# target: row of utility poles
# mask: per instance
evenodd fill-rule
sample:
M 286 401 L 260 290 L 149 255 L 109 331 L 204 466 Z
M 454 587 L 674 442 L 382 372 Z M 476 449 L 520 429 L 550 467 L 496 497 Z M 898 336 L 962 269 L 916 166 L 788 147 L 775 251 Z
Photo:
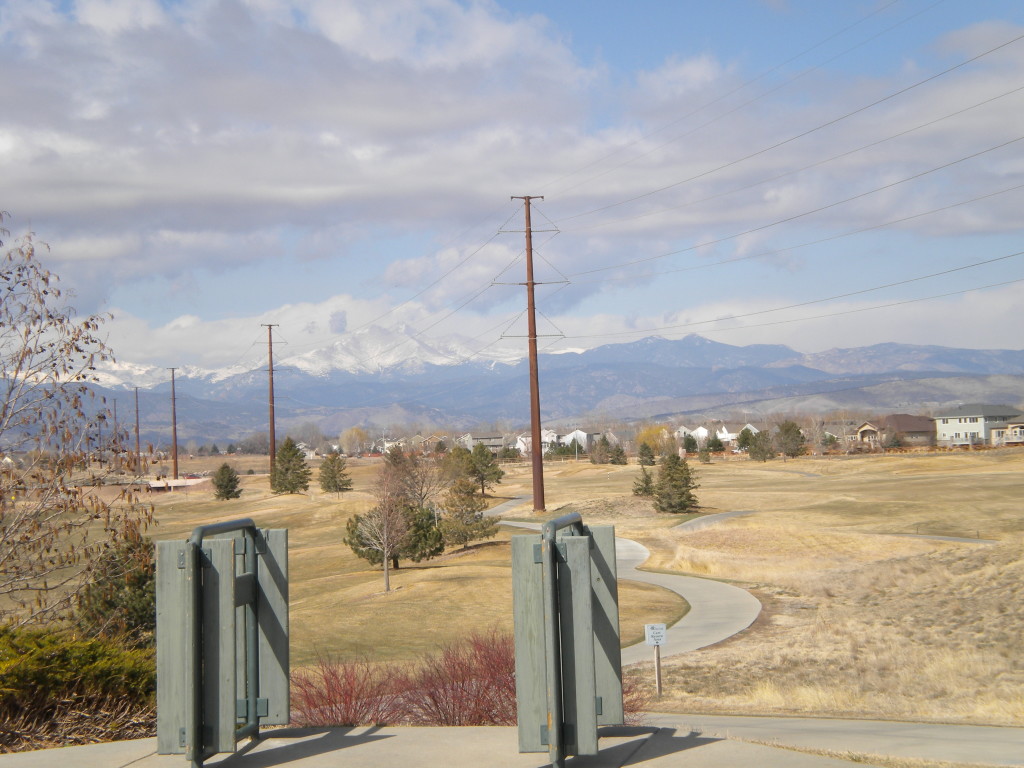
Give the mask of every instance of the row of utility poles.
M 510 198 L 524 200 L 526 279 L 528 330 L 528 347 L 530 390 L 532 481 L 534 511 L 546 510 L 543 474 L 543 452 L 541 446 L 541 430 L 536 312 L 533 255 L 531 211 L 531 201 L 544 197 L 524 195 Z M 272 473 L 276 457 L 275 404 L 273 354 L 273 328 L 279 324 L 260 324 L 267 329 L 268 361 L 268 384 L 269 468 Z M 171 403 L 173 479 L 177 480 L 179 476 L 177 432 L 175 367 L 171 367 Z M 141 468 L 141 454 L 139 438 L 139 418 L 138 387 L 135 387 L 135 426 L 136 458 Z M 116 431 L 116 399 L 114 406 Z

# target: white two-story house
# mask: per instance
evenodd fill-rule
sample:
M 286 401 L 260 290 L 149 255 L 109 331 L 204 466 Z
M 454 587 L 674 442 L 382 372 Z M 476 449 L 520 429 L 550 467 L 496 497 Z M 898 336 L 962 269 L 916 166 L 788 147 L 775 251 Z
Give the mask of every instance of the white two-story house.
M 940 411 L 933 418 L 935 424 L 936 442 L 939 446 L 980 445 L 991 444 L 994 429 L 1020 418 L 1020 410 L 1006 405 L 964 404 L 951 409 Z

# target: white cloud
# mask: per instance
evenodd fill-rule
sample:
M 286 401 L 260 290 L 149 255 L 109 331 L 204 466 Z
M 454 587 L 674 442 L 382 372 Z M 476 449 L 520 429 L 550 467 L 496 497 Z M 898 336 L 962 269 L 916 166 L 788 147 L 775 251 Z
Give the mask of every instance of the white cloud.
M 522 229 L 511 194 L 546 194 L 533 219 L 538 230 L 555 221 L 564 233 L 548 244 L 545 233 L 535 238 L 541 280 L 618 264 L 545 298 L 549 312 L 569 324 L 617 331 L 664 317 L 707 296 L 735 296 L 736 305 L 756 304 L 761 294 L 813 297 L 832 293 L 832 275 L 809 266 L 863 250 L 880 255 L 865 278 L 927 272 L 940 245 L 947 263 L 989 256 L 1019 229 L 1020 193 L 1008 193 L 878 230 L 872 237 L 828 238 L 1024 184 L 1018 143 L 878 193 L 871 190 L 1016 138 L 1024 94 L 1020 92 L 899 137 L 895 135 L 1019 87 L 1024 58 L 1015 45 L 846 119 L 837 118 L 1020 32 L 1013 24 L 988 22 L 962 29 L 907 55 L 910 65 L 853 76 L 826 70 L 739 109 L 756 89 L 701 111 L 750 75 L 742 59 L 673 53 L 653 70 L 625 73 L 631 92 L 616 93 L 606 68 L 585 68 L 551 22 L 482 0 L 379 3 L 368 0 L 189 0 L 164 6 L 152 0 L 82 0 L 66 15 L 58 3 L 9 1 L 0 14 L 0 62 L 7 90 L 0 120 L 0 206 L 14 213 L 13 229 L 27 222 L 54 246 L 51 258 L 90 310 L 136 289 L 164 314 L 145 317 L 141 301 L 117 319 L 119 344 L 150 359 L 161 349 L 213 363 L 251 323 L 285 317 L 309 343 L 331 339 L 331 327 L 353 329 L 413 294 L 420 296 L 385 321 L 432 324 L 497 276 L 521 252 L 522 234 L 505 234 L 474 255 L 509 215 L 508 230 Z M 431 333 L 470 323 L 485 329 L 518 312 L 519 288 L 490 289 Z M 872 339 L 897 326 L 839 319 L 851 338 Z M 201 332 L 182 345 L 168 319 L 193 315 Z M 682 271 L 741 256 L 758 256 L 739 270 Z M 221 305 L 246 292 L 263 297 L 249 309 Z M 922 321 L 917 336 L 947 334 L 946 324 Z M 980 339 L 990 316 L 984 311 L 966 325 Z M 757 254 L 816 240 L 824 243 L 777 255 Z M 781 327 L 749 332 L 751 338 L 789 332 Z M 523 280 L 519 263 L 502 280 Z

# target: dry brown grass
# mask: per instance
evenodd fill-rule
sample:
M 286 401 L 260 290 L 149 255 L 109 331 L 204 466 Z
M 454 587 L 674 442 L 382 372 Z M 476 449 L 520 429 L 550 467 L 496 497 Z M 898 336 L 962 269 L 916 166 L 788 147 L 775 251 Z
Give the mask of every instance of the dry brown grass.
M 659 707 L 705 711 L 870 717 L 1014 725 L 1024 724 L 1024 634 L 1019 598 L 1024 571 L 1024 518 L 1019 503 L 1024 452 L 1001 452 L 795 461 L 745 467 L 737 464 L 702 468 L 703 499 L 721 508 L 756 509 L 758 513 L 694 533 L 645 527 L 640 519 L 620 527 L 652 549 L 652 566 L 739 581 L 753 588 L 767 610 L 749 632 L 720 645 L 665 662 L 666 696 Z M 995 544 L 957 543 L 905 536 L 919 529 L 933 535 L 991 536 Z
M 261 526 L 289 528 L 290 610 L 293 664 L 300 667 L 314 663 L 319 653 L 342 659 L 409 660 L 438 649 L 470 631 L 512 630 L 509 537 L 525 532 L 502 529 L 495 538 L 423 563 L 404 562 L 391 576 L 392 591 L 384 594 L 381 572 L 356 557 L 342 541 L 348 517 L 372 507 L 371 485 L 380 462 L 372 460 L 348 461 L 356 490 L 339 496 L 321 494 L 314 479 L 310 494 L 272 495 L 267 477 L 242 475 L 242 497 L 229 501 L 214 501 L 210 484 L 195 486 L 187 492 L 150 494 L 159 524 L 154 532 L 155 538 L 185 538 L 196 525 L 250 516 Z M 644 622 L 675 622 L 688 609 L 685 601 L 669 591 L 642 584 L 621 584 L 622 626 L 634 628 L 626 633 L 628 642 L 640 641 Z M 500 486 L 495 502 L 514 496 L 530 477 L 521 470 Z M 181 472 L 200 471 L 212 462 L 210 458 L 182 463 Z
M 1020 506 L 1024 450 L 801 459 L 784 462 L 719 461 L 697 468 L 705 511 L 756 510 L 756 514 L 690 535 L 673 528 L 678 520 L 655 515 L 648 503 L 629 494 L 637 468 L 568 463 L 546 468 L 547 518 L 574 509 L 587 521 L 616 524 L 618 534 L 641 540 L 652 552 L 652 567 L 738 580 L 762 598 L 766 610 L 750 630 L 719 646 L 665 660 L 666 708 L 741 713 L 852 716 L 1024 725 L 1024 614 L 1020 609 L 1020 585 L 1024 579 L 1024 518 Z M 341 498 L 274 497 L 265 489 L 266 478 L 245 477 L 243 499 L 224 503 L 201 499 L 158 499 L 159 535 L 180 535 L 199 522 L 249 515 L 264 525 L 289 526 L 292 545 L 294 654 L 304 664 L 316 648 L 399 658 L 426 644 L 435 648 L 479 614 L 508 626 L 507 545 L 494 543 L 397 573 L 395 593 L 381 596 L 379 572 L 368 570 L 340 542 L 346 518 L 372 503 L 365 492 L 375 467 L 353 463 L 357 492 Z M 622 584 L 622 627 L 642 619 L 637 607 L 647 601 L 670 618 L 681 606 Z M 531 492 L 528 466 L 509 467 L 495 502 Z M 959 544 L 895 534 L 918 534 L 992 537 L 996 544 Z M 531 517 L 529 502 L 514 511 L 517 517 Z

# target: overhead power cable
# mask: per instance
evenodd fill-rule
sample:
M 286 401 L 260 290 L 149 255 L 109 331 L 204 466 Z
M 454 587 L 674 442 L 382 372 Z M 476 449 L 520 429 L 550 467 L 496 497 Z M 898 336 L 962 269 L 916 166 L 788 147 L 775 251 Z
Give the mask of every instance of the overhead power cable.
M 879 223 L 800 243 L 718 260 L 671 269 L 618 276 L 607 276 L 593 279 L 573 280 L 572 285 L 633 281 L 666 275 L 706 269 L 729 264 L 777 255 L 895 225 L 943 212 L 959 207 L 1007 193 L 1024 189 L 1024 183 L 936 208 Z
M 704 241 L 685 248 L 656 255 L 568 274 L 570 278 L 621 268 L 652 261 L 714 245 L 747 235 L 762 231 L 818 213 L 921 178 L 936 172 L 1000 149 L 1023 140 L 1024 136 L 1020 136 L 1013 139 L 941 165 L 884 185 L 825 205 L 820 207 L 729 235 Z
M 897 4 L 899 0 L 892 1 L 875 9 L 860 19 L 751 79 L 654 130 L 649 132 L 582 167 L 555 179 L 542 186 L 547 188 L 604 162 L 609 159 L 689 118 L 742 91 L 814 50 Z M 811 72 L 901 25 L 945 1 L 938 0 L 932 5 L 872 36 L 822 63 L 794 75 L 775 88 L 768 90 L 686 133 L 675 136 L 650 150 L 612 167 L 559 190 L 560 195 L 644 157 L 651 153 L 727 116 L 775 92 Z
M 864 294 L 934 278 L 1006 260 L 1023 255 L 1024 251 L 1014 253 L 934 273 L 827 297 L 789 305 L 735 315 L 731 315 L 728 319 L 735 320 L 789 310 Z M 674 330 L 722 322 L 720 318 L 632 330 L 590 335 L 566 335 L 566 339 L 601 338 L 642 334 L 647 335 L 667 330 Z M 1019 281 L 1015 280 L 1004 283 L 999 283 L 970 290 L 977 290 L 1004 285 Z M 902 303 L 911 303 L 914 299 L 882 306 L 896 306 Z M 939 298 L 963 292 L 958 291 L 933 297 Z
M 889 101 L 983 58 L 1024 39 L 1022 34 L 959 63 L 833 119 L 739 158 L 673 183 L 623 200 L 559 219 L 559 224 L 598 213 L 649 197 L 729 168 L 799 140 Z
M 561 231 L 568 232 L 588 231 L 660 215 L 750 190 L 762 185 L 780 180 L 884 144 L 895 139 L 900 138 L 1004 98 L 1024 91 L 1024 85 L 1010 90 L 963 108 L 897 133 L 861 146 L 774 176 L 701 198 L 690 200 L 678 205 L 668 206 L 655 210 L 615 219 L 606 219 L 586 226 L 568 227 Z

